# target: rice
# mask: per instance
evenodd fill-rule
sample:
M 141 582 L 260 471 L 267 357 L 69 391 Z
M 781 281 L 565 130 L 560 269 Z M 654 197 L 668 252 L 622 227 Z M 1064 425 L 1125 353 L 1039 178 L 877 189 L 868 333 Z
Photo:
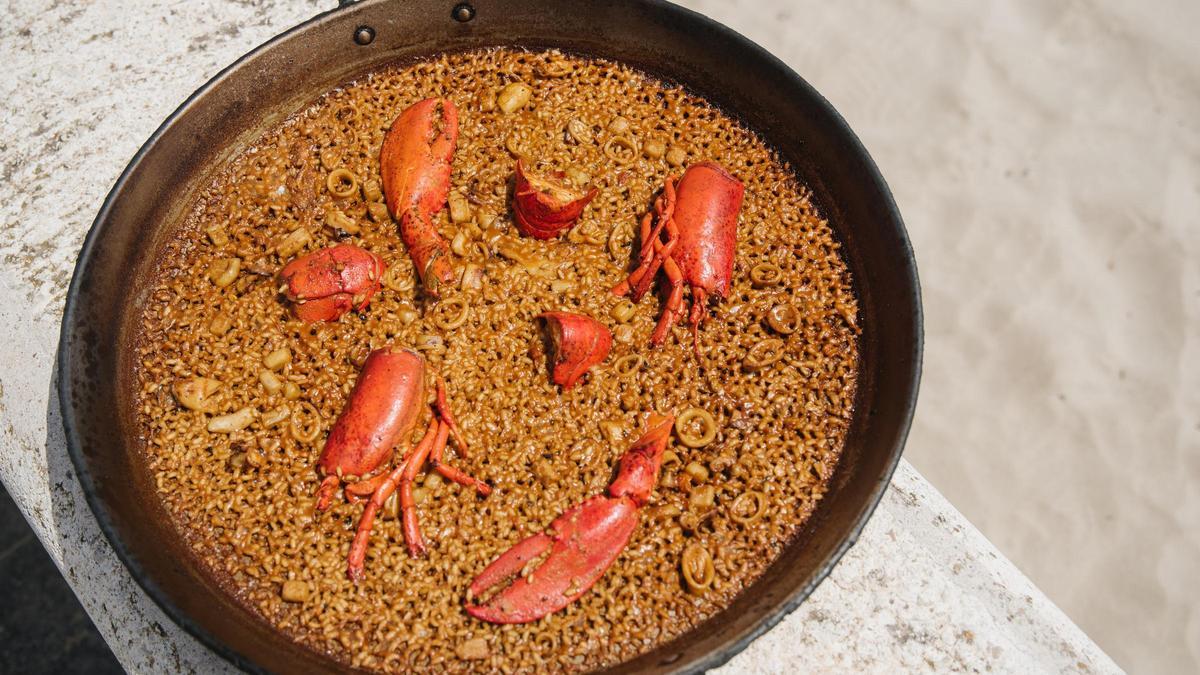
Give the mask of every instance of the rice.
M 792 172 L 757 136 L 695 95 L 620 64 L 565 55 L 500 49 L 453 54 L 379 71 L 329 93 L 238 154 L 199 198 L 161 260 L 139 338 L 139 422 L 148 466 L 181 534 L 230 595 L 308 648 L 358 667 L 382 671 L 587 670 L 626 661 L 689 630 L 725 607 L 767 568 L 810 515 L 836 465 L 851 416 L 858 363 L 856 301 L 836 240 Z M 317 457 L 369 350 L 388 345 L 421 347 L 431 369 L 446 378 L 451 404 L 474 451 L 454 463 L 496 487 L 486 500 L 446 481 L 430 480 L 417 510 L 430 552 L 423 560 L 408 557 L 397 519 L 375 523 L 363 581 L 352 583 L 345 576 L 346 556 L 362 506 L 340 500 L 324 514 L 313 513 Z M 641 432 L 647 411 L 680 412 L 693 406 L 710 412 L 719 426 L 714 442 L 694 450 L 678 442 L 628 547 L 594 588 L 566 609 L 530 625 L 494 626 L 473 620 L 461 610 L 467 585 L 488 562 L 571 506 L 607 487 L 619 456 Z M 642 299 L 625 323 L 609 318 L 621 300 L 608 291 L 628 273 L 637 223 L 681 163 L 717 160 L 746 184 L 732 288 L 700 330 L 701 360 L 694 357 L 686 325 L 655 350 L 647 344 L 661 308 L 660 297 Z M 453 266 L 466 278 L 438 304 L 423 297 L 393 222 L 374 214 L 364 190 L 336 200 L 325 186 L 330 172 L 345 168 L 363 185 L 378 179 L 382 135 L 404 107 L 429 96 L 449 97 L 461 111 L 452 185 L 470 207 L 470 219 L 453 224 L 446 209 L 437 216 L 446 241 L 459 240 Z M 391 268 L 389 282 L 364 311 L 328 324 L 300 323 L 279 291 L 280 244 L 299 231 L 282 250 L 294 256 L 344 240 L 378 253 Z M 573 231 L 544 243 L 517 235 L 507 206 L 508 186 L 518 154 L 533 166 L 584 175 L 600 192 Z M 549 382 L 536 315 L 555 309 L 590 314 L 615 329 L 614 353 L 581 384 L 563 393 Z M 685 586 L 680 560 L 689 545 L 708 551 L 716 577 L 707 589 L 692 594 Z M 222 383 L 186 408 L 172 392 L 177 384 L 200 376 Z M 766 340 L 781 340 L 783 357 L 762 369 L 745 368 L 746 354 Z M 532 89 L 528 102 L 508 114 L 496 105 L 497 92 L 514 81 Z M 254 421 L 223 434 L 207 431 L 211 419 L 247 408 Z M 780 267 L 780 281 L 757 288 L 748 271 L 765 262 Z M 221 288 L 209 268 L 235 257 L 241 265 L 235 279 Z M 767 313 L 788 304 L 789 334 L 774 329 Z M 263 375 L 265 357 L 285 347 L 291 358 Z M 695 506 L 691 491 L 712 492 L 712 507 Z

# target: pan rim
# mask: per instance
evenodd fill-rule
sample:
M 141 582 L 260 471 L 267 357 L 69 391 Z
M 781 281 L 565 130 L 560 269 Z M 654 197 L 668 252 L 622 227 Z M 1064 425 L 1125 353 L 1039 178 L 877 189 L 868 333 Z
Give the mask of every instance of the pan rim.
M 678 13 L 729 39 L 745 51 L 787 78 L 786 85 L 806 93 L 828 119 L 863 166 L 863 181 L 873 184 L 898 239 L 896 252 L 910 281 L 907 298 L 913 309 L 905 330 L 911 342 L 911 371 L 905 383 L 907 391 L 887 462 L 874 488 L 867 495 L 844 540 L 831 552 L 806 583 L 791 590 L 783 601 L 730 643 L 678 666 L 680 672 L 701 672 L 721 666 L 787 617 L 811 595 L 858 539 L 879 504 L 900 461 L 915 412 L 923 363 L 924 329 L 919 278 L 911 242 L 892 193 L 875 162 L 851 127 L 829 101 L 786 63 L 750 39 L 714 19 L 666 0 L 627 0 L 650 8 Z M 339 0 L 339 5 L 319 13 L 265 41 L 221 69 L 187 97 L 141 145 L 108 192 L 85 237 L 68 286 L 58 342 L 56 387 L 67 449 L 87 503 L 105 537 L 136 583 L 175 624 L 235 667 L 252 672 L 266 671 L 237 652 L 183 612 L 147 573 L 122 540 L 105 504 L 101 502 L 84 453 L 73 404 L 74 382 L 66 375 L 72 372 L 72 331 L 78 316 L 77 301 L 85 270 L 89 267 L 109 215 L 130 178 L 157 142 L 212 89 L 247 63 L 296 34 L 308 29 L 355 5 L 374 3 Z

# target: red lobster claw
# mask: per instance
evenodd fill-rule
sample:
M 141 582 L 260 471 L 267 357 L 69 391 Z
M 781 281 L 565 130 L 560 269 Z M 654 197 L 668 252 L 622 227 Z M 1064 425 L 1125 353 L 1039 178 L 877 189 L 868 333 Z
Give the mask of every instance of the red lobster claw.
M 504 624 L 532 622 L 563 608 L 583 595 L 607 570 L 625 547 L 637 524 L 637 509 L 647 501 L 657 482 L 662 458 L 675 417 L 652 413 L 647 423 L 647 432 L 622 456 L 616 479 L 610 484 L 607 495 L 597 495 L 570 509 L 554 520 L 546 531 L 527 538 L 496 559 L 478 575 L 469 588 L 465 610 L 473 617 L 487 622 Z M 519 575 L 512 583 L 481 603 L 473 600 Z M 532 561 L 545 554 L 548 549 L 550 554 L 533 570 L 523 569 Z
M 452 171 L 451 162 L 458 136 L 458 111 L 449 99 L 429 98 L 414 104 L 400 114 L 385 135 L 380 154 L 381 173 L 386 202 L 392 215 L 400 224 L 400 233 L 427 292 L 434 297 L 439 296 L 439 286 L 453 281 L 453 273 L 448 258 L 448 245 L 439 233 L 432 218 L 446 205 Z

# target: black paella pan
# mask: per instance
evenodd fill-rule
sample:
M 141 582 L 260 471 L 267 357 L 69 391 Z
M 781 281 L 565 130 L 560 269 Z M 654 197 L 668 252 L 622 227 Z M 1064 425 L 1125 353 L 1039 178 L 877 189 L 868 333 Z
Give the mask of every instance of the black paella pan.
M 261 131 L 341 83 L 393 61 L 486 46 L 551 47 L 620 61 L 691 88 L 759 133 L 795 168 L 838 238 L 854 280 L 862 329 L 856 410 L 840 463 L 813 517 L 767 572 L 723 611 L 698 628 L 613 670 L 698 671 L 724 663 L 801 603 L 854 542 L 883 493 L 900 456 L 916 400 L 922 342 L 919 288 L 911 246 L 888 189 L 865 149 L 830 104 L 786 65 L 738 34 L 694 12 L 657 0 L 574 1 L 550 0 L 362 0 L 326 12 L 264 44 L 218 74 L 181 105 L 147 141 L 119 178 L 98 214 L 81 251 L 68 294 L 59 347 L 59 391 L 69 451 L 96 519 L 132 575 L 174 621 L 241 668 L 285 672 L 337 671 L 338 664 L 294 642 L 251 613 L 207 577 L 176 532 L 157 494 L 134 432 L 134 354 L 131 341 L 156 253 L 172 236 L 188 197 L 212 177 L 213 170 Z

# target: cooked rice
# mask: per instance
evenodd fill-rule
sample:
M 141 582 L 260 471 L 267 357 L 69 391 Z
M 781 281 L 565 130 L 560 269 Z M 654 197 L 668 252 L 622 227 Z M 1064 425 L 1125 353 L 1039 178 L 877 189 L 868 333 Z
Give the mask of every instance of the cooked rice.
M 448 55 L 372 74 L 323 96 L 238 155 L 202 195 L 162 259 L 140 337 L 140 423 L 150 469 L 180 532 L 232 595 L 305 646 L 362 668 L 381 670 L 584 670 L 622 662 L 672 639 L 718 612 L 765 570 L 809 516 L 837 462 L 852 411 L 857 366 L 856 301 L 833 235 L 790 169 L 753 133 L 691 93 L 619 64 L 549 52 L 490 50 Z M 462 115 L 452 183 L 474 208 L 473 221 L 454 227 L 445 209 L 437 218 L 447 242 L 463 230 L 468 256 L 453 256 L 457 270 L 474 263 L 486 272 L 480 289 L 448 289 L 446 296 L 467 299 L 471 314 L 457 330 L 440 331 L 435 320 L 451 303 L 428 303 L 417 290 L 382 289 L 365 311 L 325 325 L 295 320 L 279 291 L 277 243 L 300 227 L 311 233 L 308 252 L 342 239 L 372 250 L 397 267 L 392 285 L 407 289 L 414 274 L 393 222 L 373 223 L 362 195 L 334 201 L 324 185 L 332 168 L 347 168 L 361 183 L 377 179 L 382 135 L 404 107 L 429 96 L 450 97 Z M 488 499 L 446 481 L 431 481 L 418 515 L 431 551 L 425 559 L 409 558 L 397 519 L 376 522 L 361 583 L 346 580 L 346 556 L 362 506 L 340 500 L 326 514 L 313 514 L 317 456 L 370 348 L 421 345 L 432 369 L 446 377 L 453 407 L 474 452 L 453 462 L 496 486 Z M 680 412 L 693 405 L 711 411 L 720 426 L 715 442 L 695 450 L 678 443 L 630 544 L 595 587 L 567 609 L 529 625 L 497 627 L 471 619 L 461 610 L 467 585 L 489 561 L 572 505 L 606 488 L 621 453 L 642 430 L 647 411 Z M 715 305 L 699 336 L 703 358 L 695 359 L 687 326 L 677 326 L 663 348 L 648 347 L 663 296 L 644 298 L 627 324 L 609 316 L 620 300 L 608 291 L 627 274 L 636 225 L 683 151 L 688 163 L 715 159 L 746 183 L 731 296 Z M 543 169 L 584 171 L 601 191 L 573 232 L 543 243 L 517 236 L 506 204 L 516 152 Z M 585 382 L 564 393 L 549 382 L 536 314 L 551 310 L 586 312 L 615 329 L 614 353 Z M 705 547 L 714 559 L 715 583 L 699 596 L 685 591 L 679 560 L 691 542 Z M 285 405 L 295 413 L 305 401 L 319 414 L 320 432 L 312 442 L 296 441 L 287 421 L 266 429 L 262 416 Z M 198 375 L 221 381 L 211 413 L 183 408 L 171 393 L 174 384 Z M 288 346 L 293 358 L 275 374 L 299 386 L 299 400 L 268 392 L 260 378 L 265 355 Z M 604 156 L 611 120 L 620 115 L 639 152 L 628 165 Z M 785 356 L 765 370 L 747 372 L 742 359 L 756 342 L 783 337 Z M 707 469 L 716 505 L 702 514 L 688 509 L 692 461 Z M 529 105 L 509 115 L 495 109 L 496 91 L 518 78 L 534 90 Z M 205 431 L 209 418 L 247 407 L 258 412 L 254 424 L 228 435 Z M 799 312 L 798 330 L 780 337 L 766 323 L 769 308 L 790 301 Z M 208 276 L 210 263 L 231 256 L 242 261 L 236 281 L 219 289 Z M 781 284 L 752 288 L 748 271 L 764 261 L 783 269 Z M 335 207 L 360 227 L 358 235 L 338 235 L 324 223 Z M 755 500 L 733 501 L 751 489 L 762 493 L 766 513 L 748 523 L 743 515 Z M 629 353 L 644 356 L 642 368 L 622 378 L 612 365 Z M 221 336 L 209 329 L 220 314 L 232 323 Z M 524 263 L 495 254 L 505 246 Z

